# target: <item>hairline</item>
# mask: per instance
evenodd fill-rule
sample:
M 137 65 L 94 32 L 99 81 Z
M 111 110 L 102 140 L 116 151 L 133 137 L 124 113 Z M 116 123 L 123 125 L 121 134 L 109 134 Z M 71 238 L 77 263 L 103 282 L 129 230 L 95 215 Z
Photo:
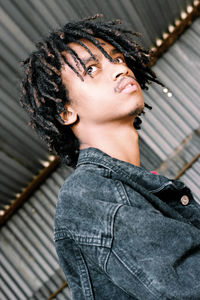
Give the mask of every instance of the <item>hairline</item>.
M 101 45 L 105 45 L 105 43 L 109 44 L 113 47 L 108 53 L 105 49 L 105 51 L 109 57 L 109 58 L 105 56 L 105 54 L 93 43 L 89 40 L 85 38 L 83 39 L 77 39 L 77 41 L 82 41 L 85 46 L 86 47 L 88 48 L 89 47 L 84 44 L 85 41 L 90 43 L 95 46 L 97 50 L 101 51 L 105 58 L 111 61 L 112 59 L 111 55 L 117 54 L 118 53 L 124 55 L 120 50 L 115 47 L 109 42 L 106 41 L 101 38 L 100 39 L 104 41 L 99 43 Z M 90 57 L 88 52 L 88 58 L 80 58 L 80 57 L 76 51 L 69 46 L 72 43 L 76 44 L 85 49 L 84 47 L 75 41 L 72 42 L 69 42 L 67 45 L 70 49 L 71 50 L 75 52 L 79 60 L 81 60 L 82 62 L 85 66 L 86 68 L 86 64 L 91 61 L 98 61 L 98 59 L 99 55 L 93 54 L 91 49 L 92 56 L 90 53 Z M 69 54 L 75 63 L 76 63 L 74 58 L 71 53 L 67 50 L 62 52 Z M 84 80 L 81 74 L 79 73 L 83 80 L 84 82 Z M 64 61 L 64 68 L 66 64 Z M 63 68 L 61 66 L 61 73 Z M 73 69 L 72 71 L 77 75 Z M 93 37 L 98 40 L 99 38 Z M 80 61 L 79 62 L 79 67 L 80 65 Z M 93 58 L 94 57 L 95 57 L 95 59 Z M 72 69 L 71 66 L 70 68 Z M 81 79 L 80 77 L 79 79 Z M 78 73 L 78 70 L 77 71 Z

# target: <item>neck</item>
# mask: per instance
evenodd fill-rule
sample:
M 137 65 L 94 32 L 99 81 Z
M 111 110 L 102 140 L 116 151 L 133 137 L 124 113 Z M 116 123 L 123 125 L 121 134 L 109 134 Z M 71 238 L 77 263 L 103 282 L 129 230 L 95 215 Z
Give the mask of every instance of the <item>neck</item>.
M 84 131 L 84 137 L 78 139 L 83 142 L 81 142 L 80 149 L 84 149 L 90 147 L 94 147 L 101 150 L 112 157 L 132 164 L 140 167 L 139 145 L 138 140 L 138 134 L 136 130 L 133 126 L 131 121 L 131 124 L 127 125 L 114 125 L 94 126 L 90 126 L 89 129 Z

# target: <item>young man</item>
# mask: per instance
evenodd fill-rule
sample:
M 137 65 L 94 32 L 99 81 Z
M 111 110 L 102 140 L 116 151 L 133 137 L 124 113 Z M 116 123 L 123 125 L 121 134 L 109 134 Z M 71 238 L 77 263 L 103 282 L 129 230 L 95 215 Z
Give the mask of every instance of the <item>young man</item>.
M 138 136 L 137 130 L 140 126 L 141 121 L 139 117 L 145 107 L 150 108 L 143 100 L 142 91 L 152 81 L 159 83 L 155 75 L 148 67 L 149 52 L 131 40 L 132 33 L 119 28 L 118 22 L 101 22 L 91 18 L 82 21 L 66 24 L 63 29 L 52 33 L 47 39 L 37 45 L 38 49 L 23 63 L 27 66 L 22 86 L 23 93 L 21 99 L 22 106 L 29 112 L 32 124 L 47 143 L 50 149 L 55 149 L 60 157 L 69 165 L 75 167 L 75 171 L 64 183 L 60 191 L 55 216 L 55 244 L 60 263 L 72 293 L 72 299 L 124 300 L 129 299 L 151 300 L 160 299 L 189 300 L 200 299 L 200 214 L 199 205 L 195 202 L 189 189 L 182 182 L 168 179 L 166 177 L 152 174 L 140 167 Z

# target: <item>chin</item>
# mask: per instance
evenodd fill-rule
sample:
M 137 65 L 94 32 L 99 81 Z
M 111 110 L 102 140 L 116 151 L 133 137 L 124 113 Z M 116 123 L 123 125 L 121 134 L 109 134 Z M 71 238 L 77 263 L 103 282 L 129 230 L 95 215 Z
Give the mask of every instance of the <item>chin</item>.
M 139 105 L 135 108 L 130 111 L 129 116 L 133 116 L 136 117 L 142 113 L 144 109 L 144 103 L 144 102 L 140 104 L 142 105 Z

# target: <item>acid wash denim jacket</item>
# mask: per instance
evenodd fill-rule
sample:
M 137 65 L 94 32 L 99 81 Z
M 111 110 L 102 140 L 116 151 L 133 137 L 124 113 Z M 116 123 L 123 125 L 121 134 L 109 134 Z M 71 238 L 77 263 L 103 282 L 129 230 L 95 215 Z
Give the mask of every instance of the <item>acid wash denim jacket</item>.
M 94 147 L 81 150 L 75 171 L 67 178 L 60 190 L 56 210 L 54 228 L 54 234 L 56 250 L 59 258 L 59 263 L 65 274 L 67 282 L 71 291 L 73 300 L 129 300 L 133 299 L 146 300 L 200 300 L 200 206 L 194 199 L 189 188 L 179 181 L 169 179 L 163 176 L 153 174 L 140 167 L 135 166 L 129 163 L 115 159 Z

